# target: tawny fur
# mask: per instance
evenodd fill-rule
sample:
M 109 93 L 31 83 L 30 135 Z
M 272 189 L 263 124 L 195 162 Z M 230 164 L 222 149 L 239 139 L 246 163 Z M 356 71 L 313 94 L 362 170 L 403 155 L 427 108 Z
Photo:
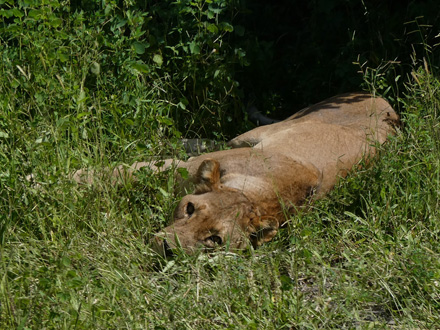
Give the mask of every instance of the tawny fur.
M 294 214 L 296 209 L 309 197 L 320 198 L 333 188 L 339 178 L 343 177 L 363 159 L 368 159 L 375 155 L 377 145 L 385 142 L 390 134 L 394 134 L 394 126 L 399 120 L 397 114 L 385 100 L 366 93 L 355 93 L 336 96 L 301 111 L 281 122 L 257 128 L 239 136 L 228 143 L 233 149 L 209 153 L 195 157 L 186 162 L 169 160 L 158 170 L 174 165 L 187 169 L 190 179 L 184 185 L 191 181 L 195 183 L 195 193 L 184 197 L 175 210 L 173 223 L 157 234 L 153 244 L 159 252 L 164 253 L 166 249 L 181 245 L 188 253 L 200 247 L 210 248 L 220 244 L 227 244 L 233 248 L 244 248 L 249 242 L 256 246 L 272 239 L 281 225 L 286 221 L 286 213 Z M 134 163 L 131 169 L 118 168 L 113 175 L 131 176 L 132 171 L 144 166 L 152 166 L 147 163 Z

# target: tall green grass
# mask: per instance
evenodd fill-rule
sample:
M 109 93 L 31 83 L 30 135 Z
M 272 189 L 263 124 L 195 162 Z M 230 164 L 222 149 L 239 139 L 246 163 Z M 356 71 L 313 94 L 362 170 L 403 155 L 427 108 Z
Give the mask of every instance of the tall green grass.
M 406 81 L 405 92 L 386 94 L 400 110 L 403 124 L 396 136 L 380 149 L 380 155 L 372 167 L 352 174 L 337 187 L 328 198 L 313 204 L 311 210 L 292 217 L 274 241 L 257 250 L 189 256 L 181 255 L 165 262 L 151 252 L 147 244 L 151 234 L 167 223 L 176 201 L 171 173 L 154 175 L 142 170 L 138 182 L 116 186 L 104 179 L 89 187 L 75 185 L 67 175 L 77 168 L 91 167 L 98 170 L 133 161 L 181 153 L 178 142 L 180 136 L 175 111 L 190 105 L 175 96 L 175 82 L 158 68 L 159 57 L 147 62 L 134 34 L 127 37 L 121 26 L 124 18 L 115 3 L 109 1 L 109 9 L 95 8 L 89 12 L 69 11 L 63 2 L 24 1 L 21 8 L 6 0 L 8 12 L 2 11 L 0 85 L 0 329 L 115 329 L 208 329 L 437 328 L 439 323 L 440 297 L 439 198 L 440 172 L 439 128 L 440 82 L 434 68 L 415 59 L 413 76 L 399 78 Z M 217 98 L 205 101 L 204 112 L 194 120 L 207 121 L 208 106 L 228 97 L 218 93 Z M 381 92 L 387 91 L 377 71 L 369 85 Z M 135 34 L 138 15 L 127 23 Z M 25 178 L 34 175 L 37 186 Z M 214 115 L 210 127 L 218 127 Z
M 77 187 L 50 170 L 51 159 L 61 159 L 61 149 L 39 150 L 40 157 L 32 156 L 35 171 L 48 176 L 39 189 L 24 180 L 27 167 L 22 161 L 23 150 L 13 148 L 10 136 L 2 139 L 2 155 L 6 161 L 2 162 L 2 228 L 0 302 L 0 328 L 189 328 L 202 329 L 245 328 L 266 329 L 295 328 L 435 328 L 439 321 L 440 296 L 439 201 L 439 144 L 438 140 L 439 80 L 422 68 L 414 73 L 414 79 L 401 101 L 403 126 L 400 132 L 385 145 L 373 167 L 353 174 L 339 185 L 329 198 L 314 204 L 312 211 L 291 218 L 288 225 L 273 242 L 256 251 L 248 251 L 241 254 L 219 254 L 212 256 L 181 256 L 165 263 L 151 253 L 146 242 L 150 234 L 164 223 L 172 208 L 171 181 L 145 176 L 140 185 L 115 188 L 108 182 L 101 182 L 98 188 Z M 31 145 L 35 142 L 31 132 L 24 133 L 18 138 Z M 10 118 L 11 123 L 18 122 L 19 118 Z M 5 149 L 11 153 L 7 159 Z

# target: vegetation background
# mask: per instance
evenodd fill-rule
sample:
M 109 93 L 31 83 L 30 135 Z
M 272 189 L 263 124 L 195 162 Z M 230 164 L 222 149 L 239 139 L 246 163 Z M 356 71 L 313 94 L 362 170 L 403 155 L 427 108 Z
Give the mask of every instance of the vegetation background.
M 87 0 L 0 0 L 0 329 L 98 329 L 117 328 L 140 329 L 185 329 L 432 328 L 440 328 L 440 248 L 439 195 L 440 187 L 439 71 L 439 5 L 437 0 L 416 1 L 336 0 L 317 1 L 207 0 Z M 173 195 L 173 174 L 153 175 L 141 170 L 137 182 L 116 187 L 104 179 L 89 187 L 80 187 L 69 181 L 69 172 L 88 167 L 100 171 L 118 164 L 173 155 L 186 158 L 179 139 L 186 137 L 206 137 L 224 141 L 252 127 L 243 109 L 251 101 L 267 114 L 281 119 L 307 105 L 336 94 L 362 88 L 387 98 L 400 113 L 404 124 L 398 135 L 392 138 L 373 167 L 351 174 L 328 198 L 313 205 L 311 212 L 298 212 L 274 241 L 258 250 L 178 257 L 166 261 L 151 253 L 147 244 L 151 234 L 167 223 L 178 196 Z M 25 179 L 32 174 L 38 186 Z

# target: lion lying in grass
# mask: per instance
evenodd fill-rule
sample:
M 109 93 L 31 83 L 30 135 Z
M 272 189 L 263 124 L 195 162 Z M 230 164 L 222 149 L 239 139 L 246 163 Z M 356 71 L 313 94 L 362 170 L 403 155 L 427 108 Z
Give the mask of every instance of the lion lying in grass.
M 158 170 L 174 166 L 186 169 L 190 177 L 185 183 L 193 182 L 195 186 L 194 193 L 184 196 L 175 210 L 173 223 L 155 235 L 153 242 L 155 249 L 164 256 L 169 253 L 179 245 L 188 252 L 201 248 L 212 248 L 226 244 L 231 248 L 244 248 L 250 243 L 255 247 L 272 239 L 286 219 L 286 212 L 291 214 L 309 198 L 321 198 L 333 188 L 339 178 L 343 177 L 363 159 L 367 160 L 375 155 L 377 144 L 383 144 L 389 135 L 394 133 L 394 126 L 399 120 L 398 116 L 385 100 L 366 93 L 353 93 L 336 96 L 301 111 L 283 121 L 266 126 L 259 127 L 237 137 L 228 143 L 233 149 L 209 153 L 192 158 L 186 162 L 169 160 Z M 137 162 L 129 169 L 119 168 L 114 171 L 113 176 L 127 175 L 144 166 L 155 167 L 148 163 Z M 75 181 L 84 181 L 84 173 L 79 170 L 74 176 Z

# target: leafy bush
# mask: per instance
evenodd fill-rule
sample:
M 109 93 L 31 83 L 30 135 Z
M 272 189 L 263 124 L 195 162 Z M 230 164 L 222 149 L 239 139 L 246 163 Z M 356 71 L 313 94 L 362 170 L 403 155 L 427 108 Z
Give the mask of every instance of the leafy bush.
M 46 221 L 54 231 L 53 220 L 34 219 L 34 204 L 49 205 L 41 211 L 43 219 L 59 213 L 60 204 L 80 217 L 90 218 L 86 210 L 76 211 L 71 209 L 77 197 L 60 195 L 42 196 L 23 187 L 23 177 L 30 174 L 49 185 L 59 185 L 73 169 L 88 167 L 101 168 L 111 167 L 116 163 L 132 162 L 136 156 L 143 160 L 179 154 L 181 149 L 178 139 L 182 136 L 220 136 L 232 120 L 236 83 L 232 76 L 233 63 L 240 61 L 243 54 L 229 46 L 226 40 L 234 28 L 229 22 L 234 12 L 233 2 L 219 1 L 180 1 L 172 3 L 161 2 L 107 1 L 72 2 L 68 1 L 23 0 L 1 2 L 0 16 L 3 22 L 0 28 L 1 58 L 0 100 L 1 110 L 0 132 L 2 161 L 1 179 L 6 187 L 3 203 L 11 208 L 0 232 L 5 233 L 9 224 L 16 222 L 31 226 L 40 238 L 44 234 Z M 163 186 L 157 179 L 149 177 L 144 183 L 148 187 L 154 187 L 153 198 L 142 198 L 149 208 L 161 210 L 162 201 L 173 196 L 161 193 L 156 186 Z M 23 209 L 10 206 L 10 200 L 21 200 L 27 207 Z

